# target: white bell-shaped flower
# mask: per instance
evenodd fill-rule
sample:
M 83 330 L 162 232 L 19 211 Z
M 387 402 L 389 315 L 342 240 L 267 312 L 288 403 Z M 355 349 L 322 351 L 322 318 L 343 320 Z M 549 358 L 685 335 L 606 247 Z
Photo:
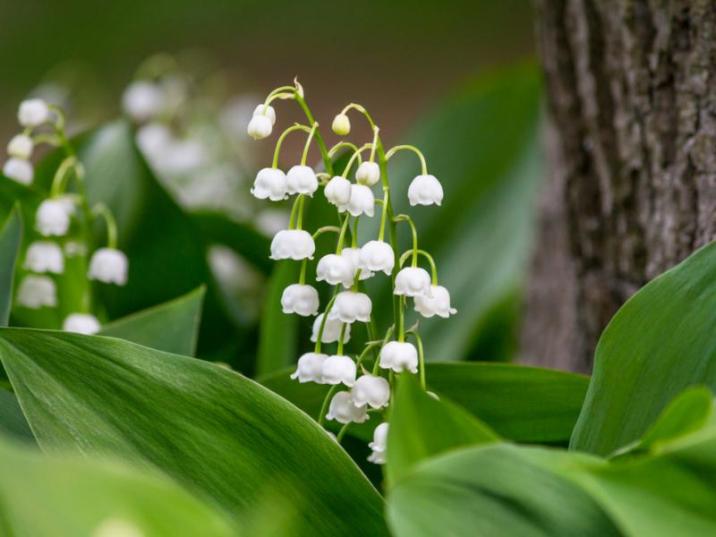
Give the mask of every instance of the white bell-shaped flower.
M 41 99 L 34 98 L 21 102 L 18 112 L 18 122 L 24 127 L 36 127 L 50 120 L 51 112 L 46 102 Z
M 47 276 L 42 276 L 28 275 L 22 281 L 19 286 L 16 299 L 19 305 L 32 309 L 37 309 L 43 307 L 55 307 L 57 304 L 57 296 L 55 282 Z
M 317 265 L 316 274 L 316 281 L 325 281 L 331 285 L 335 285 L 342 284 L 346 287 L 350 287 L 353 282 L 353 267 L 350 261 L 341 255 L 333 254 L 328 254 L 320 259 Z
M 123 108 L 126 114 L 136 121 L 141 122 L 145 121 L 160 114 L 164 108 L 165 100 L 165 96 L 160 86 L 154 83 L 147 81 L 135 81 L 128 86 L 124 92 L 122 99 Z
M 267 138 L 271 133 L 276 120 L 275 108 L 261 104 L 257 106 L 249 123 L 247 129 L 248 135 L 257 140 Z
M 45 236 L 64 236 L 69 229 L 71 217 L 75 210 L 75 206 L 71 199 L 63 197 L 44 200 L 40 205 L 36 213 L 36 217 L 35 226 L 39 233 Z
M 13 137 L 8 144 L 7 151 L 10 156 L 20 159 L 27 160 L 31 158 L 34 147 L 34 142 L 30 136 L 23 134 L 18 134 Z
M 367 406 L 376 409 L 382 408 L 388 405 L 390 398 L 390 385 L 386 379 L 382 377 L 366 374 L 358 378 L 352 388 L 351 393 L 355 406 Z
M 322 375 L 323 383 L 332 385 L 343 384 L 351 388 L 356 381 L 357 367 L 355 363 L 350 357 L 341 355 L 331 355 L 323 362 L 322 369 Z
M 346 114 L 340 113 L 334 117 L 332 124 L 332 129 L 334 133 L 340 136 L 345 136 L 349 134 L 351 129 L 350 119 Z
M 322 370 L 323 364 L 328 357 L 326 354 L 310 352 L 304 354 L 299 358 L 296 371 L 290 375 L 290 379 L 297 379 L 301 383 L 312 382 L 319 383 L 323 383 Z
M 350 200 L 351 190 L 351 183 L 346 178 L 339 176 L 334 176 L 326 185 L 324 189 L 324 195 L 330 203 L 339 208 L 345 210 Z
M 387 275 L 391 274 L 395 264 L 395 256 L 392 247 L 384 241 L 372 240 L 365 244 L 360 250 L 359 265 L 361 269 L 371 272 L 383 271 Z
M 303 230 L 280 230 L 274 237 L 271 244 L 271 253 L 270 258 L 274 260 L 289 259 L 297 260 L 312 259 L 315 251 L 315 244 L 311 235 L 307 232 Z
M 328 412 L 325 417 L 329 420 L 334 420 L 342 424 L 355 423 L 363 423 L 369 419 L 366 407 L 356 407 L 353 403 L 350 393 L 345 391 L 335 393 L 330 403 Z
M 434 175 L 419 175 L 412 180 L 408 190 L 408 197 L 411 206 L 422 205 L 441 205 L 444 195 L 442 185 Z
M 449 292 L 444 286 L 434 285 L 431 288 L 431 296 L 415 296 L 415 310 L 423 316 L 429 318 L 437 315 L 444 318 L 448 318 L 452 315 L 456 314 L 457 310 L 451 306 L 451 301 Z
M 396 276 L 394 294 L 408 296 L 408 297 L 427 296 L 431 296 L 431 280 L 430 275 L 426 270 L 419 267 L 407 267 L 400 270 Z
M 63 323 L 63 331 L 72 332 L 81 334 L 90 335 L 96 334 L 100 330 L 101 326 L 97 318 L 91 314 L 79 313 L 73 313 L 66 317 Z
M 126 284 L 128 271 L 128 260 L 125 254 L 118 249 L 105 247 L 99 249 L 94 252 L 90 260 L 88 273 L 88 277 L 93 280 L 97 280 L 104 283 L 111 283 L 122 286 Z
M 271 126 L 275 125 L 276 119 L 276 113 L 274 107 L 270 105 L 266 105 L 262 103 L 256 106 L 253 112 L 253 116 L 264 116 L 268 117 L 271 122 Z
M 161 163 L 166 160 L 175 142 L 174 137 L 169 127 L 162 123 L 156 121 L 145 124 L 138 129 L 135 138 L 138 146 L 144 152 L 146 157 L 155 165 L 161 168 Z
M 369 443 L 369 447 L 372 451 L 371 455 L 366 459 L 370 462 L 377 464 L 385 464 L 387 451 L 387 443 L 389 428 L 389 423 L 383 422 L 374 429 L 373 437 L 373 441 Z
M 319 306 L 319 296 L 317 291 L 313 286 L 302 284 L 292 284 L 285 288 L 282 294 L 281 301 L 283 312 L 287 314 L 295 313 L 301 316 L 311 316 L 317 314 Z
M 333 343 L 338 341 L 340 336 L 341 328 L 344 324 L 340 320 L 334 319 L 327 319 L 324 326 L 321 341 L 323 343 Z M 315 318 L 312 328 L 312 334 L 310 339 L 313 343 L 317 342 L 320 329 L 324 316 L 323 312 Z M 343 340 L 344 343 L 349 342 L 351 329 L 350 324 L 345 324 Z
M 13 157 L 7 160 L 3 166 L 2 172 L 7 177 L 20 184 L 29 185 L 33 182 L 34 176 L 34 170 L 32 164 L 27 160 Z
M 418 353 L 416 348 L 413 344 L 406 342 L 391 341 L 382 347 L 379 358 L 379 364 L 381 368 L 390 369 L 396 372 L 400 372 L 406 370 L 412 373 L 417 373 L 418 367 Z
M 28 270 L 33 272 L 42 273 L 47 272 L 59 274 L 64 271 L 64 258 L 62 249 L 58 244 L 47 241 L 37 241 L 30 244 L 26 253 L 24 267 Z
M 311 167 L 303 165 L 296 165 L 291 167 L 286 176 L 287 182 L 287 190 L 288 194 L 305 194 L 311 196 L 318 188 L 318 180 L 314 171 Z
M 255 179 L 253 188 L 251 190 L 251 194 L 258 199 L 269 199 L 272 201 L 279 201 L 287 198 L 287 183 L 286 174 L 278 168 L 263 168 L 258 173 Z
M 380 178 L 380 170 L 379 166 L 376 162 L 366 161 L 360 164 L 357 169 L 355 174 L 357 182 L 362 185 L 372 186 L 379 182 Z
M 350 199 L 345 209 L 339 208 L 343 213 L 346 209 L 352 216 L 359 216 L 364 214 L 371 218 L 374 214 L 375 197 L 370 188 L 364 185 L 359 185 L 351 184 L 351 190 Z
M 341 255 L 350 261 L 352 265 L 353 269 L 353 277 L 355 280 L 355 275 L 360 269 L 360 275 L 359 279 L 364 280 L 368 279 L 373 276 L 373 272 L 369 270 L 361 268 L 360 263 L 360 256 L 361 248 L 344 248 L 341 253 Z
M 372 309 L 372 304 L 369 296 L 363 293 L 351 291 L 344 291 L 337 294 L 334 304 L 329 313 L 329 319 L 337 319 L 344 323 L 352 323 L 356 321 L 369 322 Z

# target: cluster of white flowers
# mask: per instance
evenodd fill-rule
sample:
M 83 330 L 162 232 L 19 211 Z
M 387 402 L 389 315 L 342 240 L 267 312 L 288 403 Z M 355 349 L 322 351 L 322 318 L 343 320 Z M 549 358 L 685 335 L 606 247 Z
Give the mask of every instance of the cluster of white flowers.
M 27 273 L 19 284 L 16 295 L 16 305 L 31 309 L 60 307 L 57 288 L 65 270 L 66 258 L 77 256 L 86 257 L 89 249 L 83 238 L 92 222 L 85 221 L 81 208 L 86 206 L 87 202 L 82 181 L 83 168 L 67 138 L 62 111 L 39 99 L 30 99 L 21 103 L 18 116 L 23 132 L 13 137 L 8 146 L 10 157 L 3 170 L 8 178 L 26 185 L 32 183 L 33 169 L 29 161 L 34 147 L 41 142 L 61 149 L 65 155 L 58 167 L 52 181 L 49 196 L 39 204 L 34 216 L 34 230 L 26 230 L 27 237 L 34 238 L 25 249 L 22 267 Z M 109 246 L 98 248 L 89 259 L 87 277 L 92 280 L 123 285 L 127 282 L 128 261 L 125 254 L 116 248 L 116 226 L 109 210 L 101 204 L 90 211 L 93 217 L 101 216 L 106 220 Z M 99 332 L 100 322 L 88 312 L 74 312 L 67 315 L 63 323 L 64 330 L 89 334 Z M 68 191 L 72 178 L 77 182 L 74 191 Z M 73 223 L 79 231 L 73 236 Z M 24 165 L 28 169 L 20 173 Z
M 258 171 L 251 193 L 261 200 L 281 201 L 295 196 L 288 229 L 278 230 L 271 243 L 270 259 L 300 261 L 302 265 L 299 281 L 285 288 L 281 300 L 283 312 L 315 317 L 311 339 L 315 344 L 315 349 L 302 355 L 291 378 L 299 381 L 331 385 L 319 417 L 344 424 L 339 440 L 349 424 L 365 422 L 374 411 L 384 416 L 390 404 L 394 374 L 406 371 L 419 375 L 425 389 L 424 355 L 417 327 L 405 330 L 405 308 L 411 298 L 416 312 L 425 317 L 449 317 L 457 312 L 451 307 L 449 291 L 438 283 L 436 266 L 431 255 L 418 247 L 417 229 L 409 215 L 393 215 L 391 186 L 387 175 L 387 163 L 398 151 L 409 150 L 420 158 L 421 173 L 412 180 L 407 193 L 410 205 L 441 205 L 444 192 L 439 181 L 428 173 L 424 157 L 416 147 L 403 145 L 384 151 L 377 127 L 365 108 L 356 104 L 347 105 L 332 121 L 334 134 L 345 136 L 352 130 L 347 113 L 354 109 L 366 118 L 373 131 L 372 141 L 361 146 L 343 141 L 328 149 L 304 98 L 302 87 L 296 82 L 294 86 L 283 86 L 269 93 L 264 103 L 256 107 L 248 127 L 248 134 L 256 139 L 268 138 L 276 122 L 276 112 L 271 103 L 279 99 L 295 100 L 306 115 L 308 125 L 296 124 L 286 129 L 277 140 L 272 166 Z M 394 298 L 394 321 L 379 340 L 375 338 L 371 298 L 363 290 L 363 281 L 382 273 L 391 279 Z M 321 186 L 325 197 L 336 209 L 341 226 L 322 226 L 312 234 L 303 229 L 303 216 L 306 199 L 314 196 Z M 318 289 L 306 282 L 307 262 L 315 256 L 317 236 L 334 231 L 338 235 L 335 251 L 318 259 L 315 280 L 335 286 L 332 297 L 321 313 Z M 301 161 L 284 173 L 277 164 L 282 141 L 291 132 L 305 132 L 307 137 Z M 354 323 L 365 323 L 371 336 L 357 357 L 343 352 Z M 359 218 L 374 218 L 377 204 L 381 215 L 379 236 L 358 246 L 357 225 Z M 384 422 L 375 428 L 369 461 L 381 464 L 385 462 L 388 423 Z M 412 248 L 402 254 L 398 251 L 396 228 L 399 223 L 408 223 L 412 236 Z M 311 142 L 315 142 L 322 156 L 324 171 L 317 172 L 306 163 Z M 351 152 L 344 170 L 334 171 L 333 157 L 342 148 Z M 337 344 L 334 355 L 322 352 L 322 344 Z M 381 183 L 383 199 L 377 199 L 372 188 Z M 420 259 L 427 259 L 431 272 L 418 265 Z M 374 353 L 372 366 L 368 367 Z

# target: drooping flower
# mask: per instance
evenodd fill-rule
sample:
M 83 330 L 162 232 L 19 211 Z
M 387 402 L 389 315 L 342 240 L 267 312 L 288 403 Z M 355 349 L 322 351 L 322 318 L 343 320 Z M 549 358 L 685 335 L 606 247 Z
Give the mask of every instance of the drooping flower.
M 408 190 L 408 197 L 411 206 L 422 205 L 426 206 L 431 205 L 441 205 L 444 195 L 442 185 L 434 175 L 419 175 L 412 180 Z
M 34 170 L 32 165 L 29 161 L 19 158 L 14 157 L 7 160 L 3 166 L 3 174 L 7 177 L 21 184 L 29 185 L 33 182 L 34 176 Z
M 312 382 L 319 383 L 323 382 L 322 370 L 323 364 L 328 357 L 327 355 L 320 353 L 309 352 L 304 354 L 299 358 L 296 371 L 289 377 L 292 379 L 297 379 L 301 383 Z
M 113 283 L 121 286 L 127 283 L 128 261 L 126 255 L 118 249 L 105 247 L 95 251 L 90 260 L 88 275 L 90 279 L 100 281 L 104 283 Z
M 379 166 L 376 162 L 366 161 L 359 165 L 356 171 L 356 180 L 360 185 L 373 186 L 380 180 L 380 170 Z
M 338 341 L 340 336 L 341 327 L 345 326 L 344 331 L 343 342 L 346 343 L 350 340 L 350 334 L 351 328 L 350 324 L 345 324 L 337 319 L 332 319 L 328 318 L 325 323 L 321 339 L 321 343 L 333 343 Z M 324 316 L 323 312 L 315 318 L 312 329 L 311 341 L 315 343 L 318 339 L 318 336 Z
M 362 270 L 373 272 L 383 271 L 387 275 L 391 274 L 395 264 L 395 256 L 392 247 L 387 243 L 383 241 L 371 240 L 360 249 L 359 265 Z
M 249 135 L 256 140 L 263 139 L 270 136 L 274 124 L 277 118 L 273 106 L 260 104 L 256 108 L 251 119 L 248 124 L 247 131 Z
M 364 185 L 360 185 L 352 184 L 350 198 L 348 203 L 342 211 L 346 210 L 353 216 L 359 216 L 363 214 L 369 217 L 374 217 L 374 212 L 375 198 L 373 193 L 370 188 Z
M 323 382 L 327 384 L 336 385 L 341 383 L 349 387 L 353 386 L 355 382 L 357 373 L 357 367 L 355 363 L 350 357 L 342 355 L 332 355 L 325 360 L 322 367 L 322 374 Z
M 32 309 L 37 309 L 43 307 L 55 307 L 57 304 L 57 296 L 55 283 L 51 278 L 44 276 L 28 275 L 22 281 L 19 286 L 17 294 L 17 303 L 22 306 Z
M 59 274 L 64 271 L 64 258 L 62 250 L 58 244 L 47 241 L 36 241 L 29 245 L 26 253 L 24 267 L 33 272 L 42 273 L 47 272 Z
M 355 406 L 363 406 L 367 405 L 374 409 L 378 409 L 387 406 L 390 400 L 390 385 L 385 378 L 368 374 L 365 374 L 358 378 L 355 382 L 352 388 L 351 393 Z
M 385 464 L 387 451 L 387 441 L 389 429 L 389 423 L 383 422 L 376 427 L 373 434 L 373 441 L 369 443 L 369 447 L 372 451 L 371 455 L 366 459 L 370 462 L 377 464 Z
M 353 403 L 350 393 L 345 391 L 335 393 L 330 402 L 328 412 L 325 417 L 329 420 L 334 420 L 342 424 L 353 423 L 362 423 L 368 420 L 368 415 L 366 407 L 356 407 Z
M 64 236 L 69 229 L 71 217 L 75 210 L 74 204 L 70 198 L 66 197 L 45 199 L 40 205 L 36 213 L 36 218 L 35 225 L 38 232 L 45 236 Z
M 451 303 L 449 291 L 443 286 L 431 286 L 431 296 L 415 296 L 415 310 L 425 317 L 429 318 L 437 315 L 443 318 L 447 318 L 458 313 L 456 309 L 451 307 Z
M 312 259 L 315 249 L 315 243 L 311 235 L 307 232 L 303 230 L 280 230 L 274 237 L 271 244 L 271 253 L 270 258 L 274 260 L 289 259 L 297 260 L 308 259 Z
M 51 113 L 47 103 L 41 99 L 34 98 L 21 102 L 18 112 L 18 122 L 24 127 L 28 127 L 33 128 L 41 125 L 50 120 Z
M 351 126 L 349 118 L 346 114 L 340 113 L 334 117 L 332 124 L 332 129 L 335 134 L 341 136 L 345 136 L 349 134 L 351 129 Z
M 165 102 L 165 95 L 161 88 L 157 84 L 147 81 L 135 81 L 128 86 L 125 91 L 122 98 L 122 102 L 125 113 L 138 122 L 142 122 L 152 118 L 160 114 L 164 108 Z
M 375 274 L 371 271 L 360 267 L 360 248 L 343 248 L 341 255 L 350 261 L 353 269 L 353 280 L 360 269 L 360 275 L 359 279 L 364 280 L 368 279 Z
M 284 172 L 276 168 L 264 168 L 258 172 L 250 193 L 259 199 L 269 199 L 272 201 L 279 201 L 287 198 L 287 180 Z
M 329 314 L 329 319 L 337 319 L 344 323 L 352 323 L 358 321 L 365 322 L 369 322 L 372 309 L 372 304 L 369 296 L 363 293 L 352 291 L 344 291 L 337 294 L 334 304 Z
M 431 292 L 431 280 L 430 275 L 426 270 L 419 267 L 407 267 L 400 270 L 396 276 L 395 283 L 394 294 L 411 297 L 424 296 L 430 296 Z
M 72 332 L 81 334 L 90 335 L 96 334 L 100 330 L 101 326 L 96 317 L 90 314 L 82 313 L 73 313 L 66 317 L 63 323 L 63 331 Z
M 328 201 L 335 206 L 340 209 L 346 210 L 348 204 L 350 200 L 351 192 L 351 183 L 346 178 L 339 176 L 334 176 L 326 185 L 324 189 L 324 194 Z
M 253 116 L 259 115 L 263 115 L 269 118 L 271 122 L 272 126 L 275 125 L 276 119 L 276 113 L 274 107 L 270 105 L 266 105 L 260 102 L 255 108 L 253 112 Z
M 283 312 L 287 314 L 295 313 L 301 316 L 311 316 L 317 314 L 319 306 L 319 298 L 317 290 L 313 286 L 302 284 L 292 284 L 285 288 L 282 294 L 281 301 Z
M 353 277 L 354 273 L 352 264 L 348 259 L 340 255 L 334 254 L 328 254 L 319 260 L 316 271 L 316 281 L 325 281 L 332 285 L 342 284 L 346 287 L 350 287 L 353 282 Z
M 311 196 L 318 188 L 318 180 L 314 171 L 311 167 L 303 165 L 296 165 L 291 167 L 286 175 L 287 190 L 288 194 L 305 194 Z
M 8 144 L 7 151 L 9 156 L 24 160 L 28 160 L 32 155 L 34 147 L 34 142 L 30 136 L 23 134 L 18 134 L 13 137 Z
M 380 352 L 379 361 L 380 368 L 390 369 L 396 372 L 400 372 L 406 370 L 412 373 L 417 373 L 418 367 L 418 355 L 416 347 L 412 343 L 404 342 L 392 341 L 384 345 Z

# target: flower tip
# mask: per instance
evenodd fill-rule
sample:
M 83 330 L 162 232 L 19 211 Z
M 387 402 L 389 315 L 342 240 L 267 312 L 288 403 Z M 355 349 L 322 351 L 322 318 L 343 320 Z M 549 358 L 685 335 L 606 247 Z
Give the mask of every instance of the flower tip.
M 345 136 L 349 134 L 351 129 L 350 121 L 347 115 L 343 113 L 339 113 L 341 114 L 336 115 L 332 123 L 332 129 L 335 134 L 341 136 Z

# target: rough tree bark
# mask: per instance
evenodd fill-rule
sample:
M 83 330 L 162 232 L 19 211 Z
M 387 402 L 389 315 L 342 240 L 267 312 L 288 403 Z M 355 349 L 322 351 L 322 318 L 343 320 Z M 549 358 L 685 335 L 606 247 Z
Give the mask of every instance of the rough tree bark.
M 527 307 L 528 319 L 523 332 L 524 353 L 538 363 L 584 371 L 589 370 L 597 338 L 618 307 L 641 286 L 716 236 L 716 1 L 708 0 L 537 0 L 537 35 L 546 84 L 549 114 L 555 133 L 549 148 L 553 165 L 550 190 L 560 197 L 546 206 L 540 235 L 545 247 L 538 249 Z M 539 289 L 554 289 L 549 297 Z M 559 239 L 560 230 L 566 230 L 566 236 Z M 557 349 L 556 341 L 568 342 Z

